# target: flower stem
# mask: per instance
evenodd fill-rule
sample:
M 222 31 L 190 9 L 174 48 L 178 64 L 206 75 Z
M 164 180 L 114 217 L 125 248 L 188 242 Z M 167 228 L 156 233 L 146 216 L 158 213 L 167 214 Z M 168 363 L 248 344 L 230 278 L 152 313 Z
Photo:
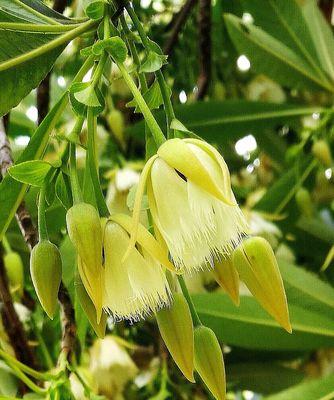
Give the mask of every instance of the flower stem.
M 198 326 L 202 325 L 202 324 L 196 310 L 190 295 L 187 288 L 186 284 L 182 275 L 178 275 L 177 277 L 183 294 L 186 299 L 187 302 L 192 316 L 194 327 Z
M 46 186 L 45 184 L 41 187 L 39 195 L 38 212 L 38 225 L 39 241 L 46 240 L 48 240 L 48 236 L 46 220 L 45 214 L 46 202 L 45 196 L 46 190 Z
M 99 180 L 98 171 L 98 167 L 96 149 L 96 123 L 97 125 L 96 117 L 92 108 L 90 107 L 88 108 L 87 117 L 88 143 L 87 150 L 87 155 L 88 167 L 90 172 L 94 190 L 96 200 L 99 211 L 101 216 L 107 217 L 109 215 L 109 211 L 104 198 L 100 184 Z
M 70 143 L 70 179 L 73 198 L 74 204 L 76 204 L 82 202 L 82 195 L 80 187 L 77 173 L 76 158 L 76 148 L 75 144 Z
M 0 356 L 5 362 L 15 366 L 19 369 L 38 380 L 49 380 L 55 377 L 52 374 L 39 372 L 26 365 L 22 363 L 12 356 L 7 353 L 1 349 L 0 350 Z
M 132 93 L 136 102 L 137 102 L 139 108 L 144 117 L 147 124 L 157 145 L 160 146 L 166 139 L 160 127 L 156 121 L 151 111 L 147 105 L 142 95 L 127 70 L 122 63 L 116 62 L 119 69 L 125 81 Z
M 155 73 L 160 89 L 162 95 L 166 116 L 167 130 L 168 138 L 174 137 L 174 133 L 171 132 L 170 127 L 171 122 L 175 117 L 175 115 L 170 97 L 168 92 L 168 88 L 162 72 L 163 71 L 159 70 L 155 72 Z M 141 39 L 143 45 L 147 53 L 148 53 L 150 46 L 150 42 L 148 37 L 133 7 L 130 3 L 126 3 L 125 7 L 135 27 L 138 32 Z

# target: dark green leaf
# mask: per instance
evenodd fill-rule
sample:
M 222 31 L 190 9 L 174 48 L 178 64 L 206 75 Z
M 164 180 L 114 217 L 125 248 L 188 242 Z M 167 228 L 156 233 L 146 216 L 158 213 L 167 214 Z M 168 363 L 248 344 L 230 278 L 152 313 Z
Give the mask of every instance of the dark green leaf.
M 151 110 L 157 109 L 163 104 L 163 100 L 159 85 L 157 81 L 154 81 L 154 82 L 150 87 L 143 95 L 144 98 L 148 106 Z M 135 107 L 135 113 L 140 113 L 140 110 L 135 100 L 136 99 L 134 99 L 125 105 L 128 107 Z
M 329 400 L 333 399 L 334 389 L 334 376 L 332 374 L 326 377 L 305 382 L 295 386 L 275 395 L 271 396 L 265 398 L 265 400 L 315 400 Z
M 320 79 L 310 66 L 292 50 L 283 43 L 259 28 L 248 24 L 244 24 L 242 20 L 232 15 L 226 15 L 225 18 L 227 28 L 230 36 L 234 44 L 239 52 L 246 55 L 250 60 L 251 66 L 256 72 L 265 74 L 285 86 L 315 90 L 325 89 L 330 91 L 334 90 L 332 86 L 328 84 L 326 80 Z
M 329 346 L 333 343 L 334 333 L 334 320 L 328 316 L 291 304 L 289 308 L 293 331 L 292 334 L 286 333 L 258 304 L 253 297 L 241 296 L 240 307 L 235 307 L 226 295 L 218 293 L 211 293 L 209 294 L 200 294 L 193 296 L 195 305 L 202 321 L 205 325 L 213 329 L 219 339 L 224 343 L 241 347 L 262 350 L 309 350 Z
M 70 188 L 69 177 L 65 174 L 61 172 L 62 173 L 59 173 L 57 178 L 55 187 L 56 195 L 59 200 L 66 210 L 68 210 L 72 205 L 73 204 L 71 191 Z

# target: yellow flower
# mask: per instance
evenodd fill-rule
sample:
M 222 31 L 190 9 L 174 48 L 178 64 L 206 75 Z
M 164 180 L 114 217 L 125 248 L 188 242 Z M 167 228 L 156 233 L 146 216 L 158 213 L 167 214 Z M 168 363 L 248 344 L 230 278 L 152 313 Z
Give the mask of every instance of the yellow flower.
M 157 154 L 150 159 L 144 168 L 137 191 L 133 217 L 132 237 L 131 246 L 133 246 L 136 238 L 139 213 L 142 198 L 147 182 L 147 192 L 150 210 L 153 218 L 155 233 L 162 236 L 168 248 L 175 266 L 180 270 L 190 271 L 203 268 L 209 263 L 213 266 L 213 261 L 230 254 L 239 242 L 242 236 L 248 230 L 246 221 L 237 204 L 231 188 L 229 171 L 224 160 L 215 148 L 203 141 L 195 139 L 172 139 L 165 142 L 158 150 Z
M 163 250 L 148 231 L 140 224 L 137 246 L 131 249 L 128 257 L 124 260 L 124 255 L 129 245 L 130 239 L 129 235 L 126 229 L 131 223 L 131 218 L 125 215 L 113 215 L 105 227 L 104 238 L 105 271 L 104 275 L 105 291 L 103 306 L 105 310 L 116 320 L 128 319 L 134 321 L 138 320 L 170 304 L 171 294 L 165 274 L 161 264 L 163 264 L 169 268 L 173 268 Z

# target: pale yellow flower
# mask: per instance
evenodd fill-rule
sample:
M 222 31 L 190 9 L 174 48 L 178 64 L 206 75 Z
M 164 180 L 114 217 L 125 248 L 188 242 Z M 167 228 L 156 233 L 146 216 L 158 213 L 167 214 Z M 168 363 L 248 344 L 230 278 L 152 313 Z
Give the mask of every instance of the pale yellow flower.
M 231 188 L 229 171 L 223 158 L 215 148 L 205 142 L 194 139 L 172 139 L 165 142 L 158 150 L 157 154 L 149 160 L 143 171 L 140 183 L 138 187 L 133 217 L 134 221 L 132 233 L 132 247 L 137 233 L 138 213 L 140 209 L 141 200 L 146 182 L 149 206 L 153 218 L 155 233 L 163 238 L 167 246 L 175 266 L 181 271 L 191 271 L 203 268 L 209 264 L 213 265 L 213 260 L 229 255 L 238 244 L 241 238 L 248 230 L 246 221 L 237 204 Z

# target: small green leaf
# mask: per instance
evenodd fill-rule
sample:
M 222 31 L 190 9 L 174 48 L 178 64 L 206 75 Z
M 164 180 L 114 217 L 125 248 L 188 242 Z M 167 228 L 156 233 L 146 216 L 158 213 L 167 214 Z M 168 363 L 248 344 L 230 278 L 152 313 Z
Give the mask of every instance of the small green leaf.
M 12 176 L 11 177 L 20 182 L 33 186 L 39 187 L 43 186 L 46 175 L 48 174 L 52 167 L 50 163 L 40 160 L 34 160 L 30 161 L 27 161 L 13 166 L 8 169 L 8 173 Z
M 115 37 L 110 38 L 98 41 L 98 42 L 93 45 L 93 53 L 97 55 L 98 55 L 102 54 L 103 50 L 104 50 L 108 51 L 115 61 L 120 62 L 122 62 L 121 63 L 125 61 L 127 56 L 127 49 L 126 45 L 123 40 L 119 37 L 115 36 Z
M 68 210 L 72 205 L 73 204 L 71 191 L 70 187 L 69 178 L 66 174 L 62 173 L 60 173 L 57 178 L 55 186 L 55 189 L 56 195 L 59 200 L 66 210 Z
M 97 0 L 92 2 L 86 7 L 85 12 L 89 19 L 98 20 L 102 18 L 104 14 L 105 2 Z
M 70 101 L 73 109 L 77 115 L 86 116 L 87 112 L 86 108 L 91 106 L 94 110 L 94 114 L 97 115 L 103 111 L 105 105 L 103 96 L 99 88 L 95 87 L 89 82 L 79 82 L 72 85 L 70 89 Z
M 162 67 L 162 65 L 166 64 L 167 60 L 167 56 L 163 55 L 160 55 L 153 51 L 149 51 L 149 52 L 143 63 L 141 65 L 139 71 L 141 73 L 147 73 L 154 72 L 158 70 Z
M 157 81 L 155 81 L 150 87 L 143 95 L 144 98 L 148 106 L 151 110 L 156 109 L 157 109 L 163 104 L 163 100 L 159 85 Z M 128 107 L 135 107 L 135 113 L 140 113 L 140 110 L 135 99 L 134 99 L 125 105 Z M 171 91 L 168 87 L 169 95 L 171 95 Z

